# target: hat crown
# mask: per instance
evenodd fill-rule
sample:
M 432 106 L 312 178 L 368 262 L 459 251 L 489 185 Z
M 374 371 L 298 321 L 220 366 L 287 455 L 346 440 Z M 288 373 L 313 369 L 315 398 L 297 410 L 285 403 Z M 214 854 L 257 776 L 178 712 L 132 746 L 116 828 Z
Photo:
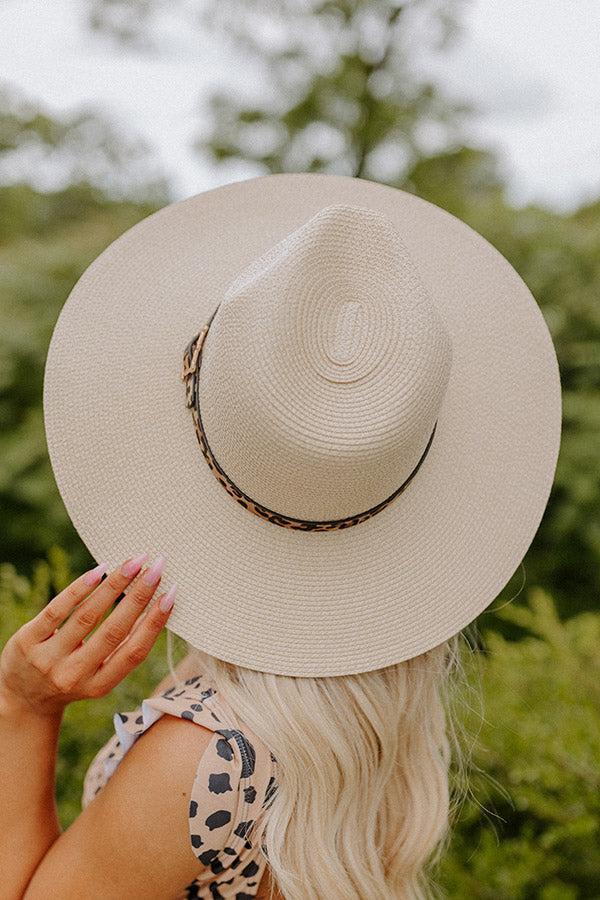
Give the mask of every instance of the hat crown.
M 309 520 L 328 520 L 357 515 L 386 499 L 408 478 L 425 450 L 440 409 L 449 378 L 452 355 L 450 337 L 419 276 L 417 268 L 400 236 L 386 217 L 368 208 L 339 204 L 323 208 L 241 272 L 229 286 L 205 339 L 199 386 L 199 401 L 205 434 L 215 458 L 231 480 L 253 500 L 283 515 Z

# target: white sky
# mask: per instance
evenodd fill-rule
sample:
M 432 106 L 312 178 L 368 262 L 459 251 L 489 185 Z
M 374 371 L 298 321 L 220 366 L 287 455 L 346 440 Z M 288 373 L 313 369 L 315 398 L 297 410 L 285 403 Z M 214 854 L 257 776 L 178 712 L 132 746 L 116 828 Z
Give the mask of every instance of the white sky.
M 473 101 L 481 111 L 469 130 L 473 142 L 498 149 L 516 204 L 534 200 L 564 210 L 600 196 L 600 0 L 582 0 L 569 4 L 555 0 L 472 0 L 463 19 L 465 33 L 458 47 L 443 57 L 419 60 L 419 64 L 456 97 Z M 249 173 L 216 172 L 195 156 L 190 144 L 201 123 L 198 95 L 231 79 L 232 63 L 218 46 L 205 45 L 197 34 L 179 35 L 160 57 L 120 47 L 85 30 L 81 3 L 76 0 L 4 0 L 0 5 L 0 80 L 54 110 L 63 112 L 92 107 L 107 114 L 126 130 L 143 137 L 153 147 L 177 197 L 187 196 Z

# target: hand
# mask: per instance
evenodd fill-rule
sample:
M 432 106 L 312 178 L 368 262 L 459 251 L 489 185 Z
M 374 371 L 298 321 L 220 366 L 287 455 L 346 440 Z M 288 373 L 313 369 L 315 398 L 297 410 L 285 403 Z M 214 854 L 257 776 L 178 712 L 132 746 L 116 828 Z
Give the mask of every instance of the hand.
M 43 715 L 59 715 L 68 703 L 75 700 L 102 696 L 108 693 L 134 668 L 146 658 L 169 616 L 175 592 L 175 584 L 146 611 L 148 604 L 160 582 L 164 560 L 161 556 L 141 573 L 147 554 L 127 560 L 102 580 L 107 567 L 103 564 L 80 576 L 50 601 L 38 615 L 20 628 L 7 642 L 0 656 L 0 700 L 14 708 Z M 90 634 L 116 600 L 129 587 L 124 597 L 94 632 Z

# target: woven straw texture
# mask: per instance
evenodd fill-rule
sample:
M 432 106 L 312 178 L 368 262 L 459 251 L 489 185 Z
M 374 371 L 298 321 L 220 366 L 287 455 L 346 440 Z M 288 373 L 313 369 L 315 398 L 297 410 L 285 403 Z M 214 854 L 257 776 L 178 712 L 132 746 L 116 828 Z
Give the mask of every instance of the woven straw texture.
M 61 311 L 48 352 L 44 384 L 45 425 L 51 463 L 67 510 L 94 558 L 116 565 L 134 551 L 165 554 L 164 585 L 178 581 L 178 595 L 168 627 L 197 647 L 231 662 L 280 675 L 325 676 L 367 671 L 410 658 L 442 642 L 472 621 L 497 595 L 515 571 L 533 539 L 548 500 L 560 445 L 561 405 L 559 370 L 548 328 L 528 288 L 504 258 L 478 234 L 450 214 L 413 195 L 368 181 L 341 176 L 284 174 L 233 183 L 167 207 L 126 232 L 87 269 Z M 180 378 L 183 350 L 219 305 L 203 347 L 199 394 L 206 436 L 219 463 L 237 485 L 258 502 L 282 514 L 305 519 L 335 519 L 360 513 L 391 495 L 415 467 L 437 422 L 435 435 L 424 462 L 407 489 L 373 517 L 345 530 L 313 533 L 282 528 L 251 513 L 232 498 L 214 476 L 200 450 Z

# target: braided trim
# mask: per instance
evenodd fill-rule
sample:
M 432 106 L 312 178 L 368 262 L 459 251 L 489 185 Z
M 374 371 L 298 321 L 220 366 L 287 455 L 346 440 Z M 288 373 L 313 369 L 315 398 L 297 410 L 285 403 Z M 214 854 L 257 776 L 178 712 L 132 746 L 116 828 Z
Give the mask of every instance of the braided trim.
M 344 529 L 358 524 L 372 517 L 385 508 L 404 491 L 417 473 L 428 453 L 437 427 L 435 423 L 427 444 L 418 462 L 405 481 L 387 498 L 364 512 L 345 518 L 334 520 L 304 520 L 288 516 L 274 511 L 262 505 L 243 492 L 231 479 L 217 461 L 208 443 L 202 421 L 199 403 L 198 380 L 201 364 L 202 348 L 217 307 L 208 321 L 187 345 L 184 352 L 181 379 L 185 383 L 186 399 L 186 406 L 191 409 L 196 434 L 200 447 L 209 467 L 217 479 L 229 494 L 241 505 L 256 515 L 268 521 L 285 528 L 306 531 L 330 531 Z

